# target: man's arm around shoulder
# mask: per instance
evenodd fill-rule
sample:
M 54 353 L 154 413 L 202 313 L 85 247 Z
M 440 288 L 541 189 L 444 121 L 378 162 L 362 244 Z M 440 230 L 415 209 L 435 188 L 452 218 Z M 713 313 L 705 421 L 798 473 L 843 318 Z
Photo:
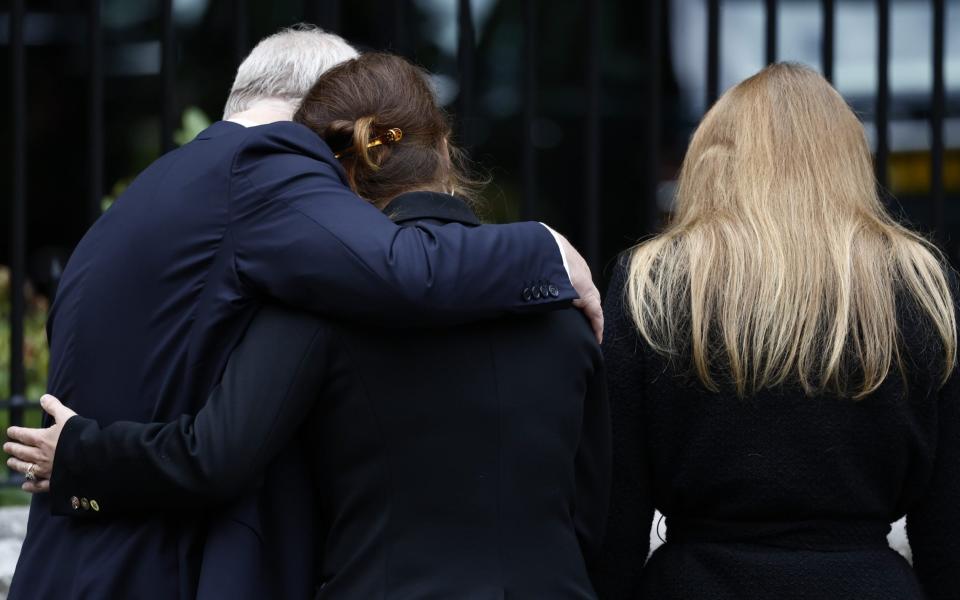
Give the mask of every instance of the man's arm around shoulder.
M 193 509 L 223 502 L 255 485 L 266 465 L 290 439 L 322 393 L 329 349 L 329 328 L 321 319 L 308 314 L 267 306 L 255 317 L 239 346 L 232 353 L 222 380 L 196 417 L 182 416 L 177 422 L 148 424 L 121 422 L 100 428 L 95 421 L 77 416 L 66 422 L 57 445 L 51 480 L 52 510 L 55 514 L 79 516 L 100 516 L 133 511 Z M 74 498 L 97 501 L 98 511 L 76 508 Z

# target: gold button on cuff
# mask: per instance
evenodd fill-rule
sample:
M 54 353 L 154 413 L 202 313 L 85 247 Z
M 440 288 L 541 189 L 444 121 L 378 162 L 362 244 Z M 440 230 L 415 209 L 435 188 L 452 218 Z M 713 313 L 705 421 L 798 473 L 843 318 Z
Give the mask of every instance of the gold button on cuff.
M 70 499 L 71 506 L 74 510 L 78 510 L 80 507 L 80 501 L 78 497 L 74 496 L 73 495 Z
M 89 510 L 90 506 L 89 500 L 86 498 L 81 498 L 80 503 L 84 511 Z
M 89 504 L 91 509 L 96 512 L 99 512 L 100 508 L 99 503 L 95 500 L 90 500 Z

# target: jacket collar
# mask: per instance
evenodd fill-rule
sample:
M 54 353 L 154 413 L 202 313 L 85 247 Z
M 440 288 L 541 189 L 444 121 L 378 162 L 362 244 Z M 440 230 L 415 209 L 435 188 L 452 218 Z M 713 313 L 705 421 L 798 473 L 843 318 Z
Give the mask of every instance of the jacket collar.
M 421 220 L 433 220 L 446 223 L 458 223 L 466 225 L 480 225 L 481 221 L 463 199 L 447 194 L 423 191 L 402 194 L 391 201 L 383 212 L 398 224 Z M 242 130 L 245 126 L 229 121 L 216 121 L 198 135 L 196 139 L 209 139 L 223 134 Z M 339 168 L 339 161 L 334 162 Z
M 227 133 L 243 130 L 244 126 L 234 122 L 226 121 L 221 120 L 213 123 L 208 127 L 197 135 L 195 139 L 209 139 Z
M 385 214 L 397 223 L 401 224 L 419 220 L 433 220 L 448 223 L 458 223 L 466 225 L 481 225 L 480 221 L 476 215 L 463 199 L 448 194 L 419 191 L 403 194 L 392 200 L 384 210 Z

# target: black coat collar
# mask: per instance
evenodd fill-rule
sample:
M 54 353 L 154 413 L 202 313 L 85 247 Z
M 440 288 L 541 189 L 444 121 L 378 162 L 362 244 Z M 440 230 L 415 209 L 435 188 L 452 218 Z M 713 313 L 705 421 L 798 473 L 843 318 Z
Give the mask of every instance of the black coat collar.
M 420 220 L 430 220 L 448 223 L 452 222 L 467 225 L 481 225 L 480 220 L 463 199 L 447 194 L 420 191 L 403 194 L 392 200 L 384 210 L 385 214 L 398 224 L 402 224 Z

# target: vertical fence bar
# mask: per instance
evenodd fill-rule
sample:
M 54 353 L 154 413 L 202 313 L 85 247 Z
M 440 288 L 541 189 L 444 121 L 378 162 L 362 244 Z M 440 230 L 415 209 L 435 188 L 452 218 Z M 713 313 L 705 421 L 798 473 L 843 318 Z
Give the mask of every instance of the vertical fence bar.
M 409 57 L 413 57 L 412 38 L 410 34 L 409 19 L 409 0 L 394 0 L 393 5 L 393 50 L 402 56 Z
M 100 214 L 103 195 L 103 157 L 104 149 L 103 90 L 103 38 L 101 24 L 101 0 L 89 0 L 88 7 L 88 144 L 87 152 L 88 190 L 87 216 L 91 224 Z
M 536 65 L 537 59 L 537 21 L 536 0 L 523 0 L 523 17 L 522 86 L 523 108 L 522 143 L 522 168 L 523 196 L 521 200 L 521 218 L 525 220 L 533 219 L 537 212 L 537 174 L 536 162 L 537 154 L 533 142 L 533 132 L 536 115 L 537 91 Z
M 587 34 L 585 139 L 586 161 L 586 170 L 583 215 L 583 254 L 593 272 L 599 273 L 600 249 L 600 197 L 601 123 L 600 118 L 601 62 L 601 3 L 594 0 L 584 0 Z
M 316 24 L 328 31 L 335 32 L 339 32 L 341 28 L 341 5 L 340 0 L 304 0 L 303 5 L 304 17 L 306 21 Z
M 878 40 L 877 67 L 878 83 L 877 81 L 875 126 L 876 132 L 876 153 L 875 160 L 877 180 L 881 186 L 886 187 L 888 182 L 887 173 L 888 169 L 889 143 L 888 133 L 889 115 L 889 29 L 890 6 L 889 0 L 877 0 L 877 32 Z
M 716 100 L 719 94 L 720 26 L 720 0 L 707 0 L 707 76 L 706 99 L 706 109 L 708 110 Z
M 646 153 L 644 180 L 642 226 L 644 233 L 651 233 L 658 224 L 659 211 L 657 203 L 657 194 L 660 174 L 659 161 L 659 152 L 661 109 L 661 65 L 662 61 L 661 52 L 662 18 L 663 4 L 662 0 L 648 0 L 647 5 L 648 9 L 646 34 L 648 65 L 646 80 L 648 104 L 648 109 L 645 113 L 644 134 L 644 142 Z
M 245 57 L 249 49 L 249 42 L 247 6 L 247 0 L 234 0 L 233 5 L 233 40 L 234 60 L 235 66 L 239 66 Z
M 933 78 L 930 125 L 931 129 L 931 213 L 936 235 L 941 243 L 946 240 L 946 227 L 944 205 L 944 183 L 943 179 L 944 141 L 943 133 L 946 101 L 944 73 L 945 31 L 945 0 L 932 0 L 933 8 L 932 56 Z
M 175 69 L 176 56 L 173 7 L 173 0 L 161 0 L 161 84 L 162 88 L 161 127 L 161 152 L 165 153 L 174 148 L 173 133 L 175 125 L 174 104 Z
M 464 148 L 469 149 L 474 145 L 474 105 L 475 57 L 475 33 L 470 0 L 458 0 L 458 56 L 459 88 L 457 104 L 457 114 L 460 132 L 460 142 Z
M 824 76 L 828 81 L 833 82 L 834 74 L 834 54 L 835 32 L 835 4 L 834 0 L 822 0 L 822 34 L 821 53 L 822 71 Z
M 766 0 L 765 3 L 766 10 L 765 11 L 766 22 L 765 27 L 765 39 L 766 49 L 765 53 L 766 61 L 768 65 L 777 61 L 778 29 L 778 4 L 777 0 Z
M 12 200 L 10 230 L 11 279 L 10 284 L 11 303 L 10 342 L 10 391 L 9 420 L 11 425 L 22 425 L 25 399 L 24 336 L 25 300 L 24 295 L 26 260 L 26 124 L 27 120 L 24 27 L 25 13 L 24 0 L 12 0 L 9 18 L 10 29 L 9 33 L 11 57 L 12 127 Z

